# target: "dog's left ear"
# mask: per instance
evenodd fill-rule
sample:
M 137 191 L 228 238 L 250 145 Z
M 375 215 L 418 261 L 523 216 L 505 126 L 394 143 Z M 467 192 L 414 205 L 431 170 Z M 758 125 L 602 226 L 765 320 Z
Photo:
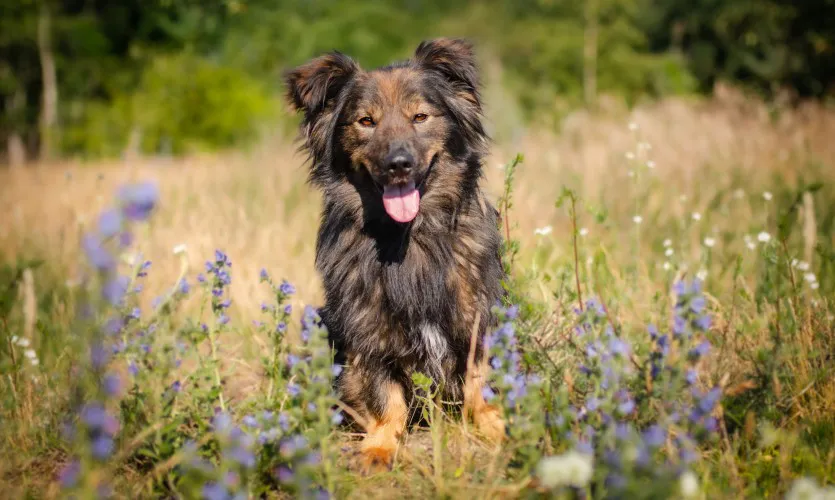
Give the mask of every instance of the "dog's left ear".
M 416 64 L 426 69 L 436 71 L 445 77 L 454 87 L 475 104 L 479 103 L 478 89 L 479 83 L 479 77 L 472 44 L 464 39 L 440 38 L 422 42 L 417 48 L 413 59 Z

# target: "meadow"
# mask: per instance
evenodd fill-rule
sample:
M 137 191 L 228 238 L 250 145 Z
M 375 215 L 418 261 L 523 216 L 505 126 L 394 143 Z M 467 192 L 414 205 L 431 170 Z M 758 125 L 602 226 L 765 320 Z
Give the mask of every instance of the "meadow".
M 290 139 L 274 137 L 249 150 L 183 158 L 132 158 L 89 164 L 67 162 L 0 171 L 0 194 L 4 215 L 0 231 L 0 388 L 0 485 L 10 498 L 149 498 L 393 498 L 835 498 L 835 111 L 818 103 L 783 109 L 721 87 L 712 98 L 667 98 L 629 110 L 613 105 L 594 113 L 579 111 L 568 116 L 557 133 L 542 126 L 500 135 L 485 166 L 486 186 L 501 211 L 510 302 L 496 307 L 500 323 L 489 339 L 493 370 L 489 395 L 510 422 L 507 442 L 496 448 L 480 440 L 454 410 L 438 403 L 430 380 L 417 374 L 423 423 L 405 436 L 392 471 L 365 477 L 357 473 L 353 453 L 359 434 L 340 424 L 351 411 L 334 398 L 329 385 L 336 372 L 314 310 L 322 298 L 313 258 L 320 199 L 305 183 L 303 159 Z M 494 113 L 489 120 L 497 128 L 504 117 Z

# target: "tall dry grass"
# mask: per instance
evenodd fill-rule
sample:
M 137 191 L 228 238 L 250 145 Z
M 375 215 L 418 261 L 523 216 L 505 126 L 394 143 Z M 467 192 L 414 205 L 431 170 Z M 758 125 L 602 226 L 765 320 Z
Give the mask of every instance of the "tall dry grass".
M 634 262 L 636 254 L 656 252 L 662 238 L 685 239 L 676 258 L 679 267 L 704 260 L 701 239 L 710 234 L 720 238 L 720 247 L 742 249 L 744 236 L 757 227 L 774 229 L 774 213 L 760 198 L 763 191 L 775 189 L 775 178 L 789 186 L 805 175 L 835 180 L 835 111 L 811 104 L 792 110 L 776 110 L 733 91 L 721 89 L 711 101 L 677 97 L 641 106 L 633 110 L 617 109 L 597 113 L 577 112 L 567 118 L 559 131 L 526 130 L 512 143 L 495 144 L 485 169 L 487 189 L 495 199 L 502 190 L 503 164 L 519 151 L 526 155 L 516 181 L 514 207 L 510 217 L 512 235 L 521 241 L 523 263 L 543 270 L 572 257 L 570 220 L 553 204 L 564 185 L 576 189 L 585 207 L 606 207 L 608 218 L 597 224 L 589 211 L 581 212 L 579 224 L 587 229 L 584 257 L 603 248 L 617 269 Z M 216 247 L 226 251 L 235 265 L 232 292 L 236 304 L 232 318 L 248 321 L 256 317 L 263 296 L 257 277 L 262 267 L 298 286 L 297 304 L 318 303 L 322 294 L 313 264 L 320 196 L 306 184 L 304 159 L 291 141 L 273 141 L 253 151 L 182 159 L 145 159 L 88 164 L 69 162 L 0 171 L 0 197 L 5 215 L 0 231 L 0 251 L 6 259 L 36 252 L 66 266 L 70 283 L 77 278 L 78 237 L 108 203 L 119 185 L 130 180 L 156 180 L 160 186 L 162 203 L 146 234 L 137 237 L 139 251 L 154 264 L 146 289 L 162 291 L 179 271 L 179 261 L 171 252 L 176 245 L 187 244 L 191 269 L 197 273 Z M 622 286 L 632 289 L 630 315 L 648 309 L 657 280 L 638 280 L 615 273 Z M 740 188 L 749 202 L 732 205 L 717 204 L 717 197 Z M 530 292 L 549 301 L 551 290 L 540 281 Z M 641 276 L 650 276 L 663 262 L 641 262 Z M 535 228 L 553 226 L 552 234 L 536 236 Z M 703 214 L 699 225 L 689 219 L 692 212 Z M 644 219 L 637 229 L 631 219 L 638 214 Z M 733 285 L 726 280 L 715 284 L 726 289 Z M 654 168 L 640 170 L 647 161 L 654 161 Z M 144 296 L 148 304 L 154 294 Z

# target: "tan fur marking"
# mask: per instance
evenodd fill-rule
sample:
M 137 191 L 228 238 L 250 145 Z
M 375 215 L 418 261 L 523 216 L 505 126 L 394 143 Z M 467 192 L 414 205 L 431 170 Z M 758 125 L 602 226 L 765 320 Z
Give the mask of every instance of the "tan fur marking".
M 483 397 L 482 390 L 486 382 L 487 366 L 487 357 L 484 356 L 483 361 L 475 365 L 472 373 L 466 379 L 464 387 L 464 408 L 468 409 L 469 415 L 465 415 L 465 419 L 471 417 L 478 432 L 488 440 L 495 443 L 501 442 L 505 436 L 505 423 L 498 408 L 487 403 Z
M 381 418 L 370 418 L 366 436 L 361 445 L 360 468 L 363 473 L 370 473 L 389 468 L 392 464 L 399 440 L 405 428 L 408 410 L 402 388 L 399 384 L 388 382 L 383 389 L 387 394 L 385 410 Z

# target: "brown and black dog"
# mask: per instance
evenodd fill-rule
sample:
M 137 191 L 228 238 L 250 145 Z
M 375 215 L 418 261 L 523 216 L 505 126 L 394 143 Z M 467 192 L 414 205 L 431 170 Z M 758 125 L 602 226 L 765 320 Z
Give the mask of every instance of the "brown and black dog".
M 496 210 L 486 199 L 479 185 L 488 141 L 483 127 L 478 75 L 471 44 L 460 39 L 438 39 L 421 43 L 411 59 L 371 71 L 362 70 L 353 59 L 334 51 L 290 71 L 286 76 L 289 102 L 304 115 L 300 132 L 311 161 L 310 181 L 323 192 L 324 208 L 316 246 L 316 266 L 323 279 L 326 299 L 320 313 L 344 369 L 337 382 L 338 395 L 365 420 L 367 434 L 361 446 L 363 470 L 389 465 L 407 423 L 412 395 L 411 375 L 417 370 L 432 377 L 446 398 L 463 401 L 478 430 L 487 438 L 501 440 L 506 428 L 498 410 L 485 402 L 481 391 L 486 379 L 482 337 L 493 322 L 491 308 L 501 297 L 500 236 Z

